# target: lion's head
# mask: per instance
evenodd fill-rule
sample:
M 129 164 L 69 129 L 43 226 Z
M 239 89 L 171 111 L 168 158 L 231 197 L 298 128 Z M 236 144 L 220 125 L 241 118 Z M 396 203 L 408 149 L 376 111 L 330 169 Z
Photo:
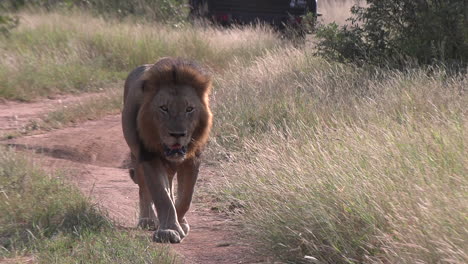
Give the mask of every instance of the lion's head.
M 212 114 L 210 110 L 208 97 L 211 89 L 211 77 L 199 66 L 192 62 L 180 59 L 165 58 L 160 60 L 145 72 L 143 76 L 143 89 L 144 99 L 139 111 L 137 121 L 138 133 L 145 147 L 150 151 L 158 153 L 168 160 L 178 162 L 195 155 L 206 143 L 212 123 Z

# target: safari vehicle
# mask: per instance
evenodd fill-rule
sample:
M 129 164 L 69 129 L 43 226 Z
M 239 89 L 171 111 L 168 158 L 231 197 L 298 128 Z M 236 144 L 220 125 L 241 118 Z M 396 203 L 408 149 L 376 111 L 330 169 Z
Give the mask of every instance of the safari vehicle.
M 191 16 L 205 18 L 221 25 L 229 25 L 234 23 L 239 24 L 247 24 L 257 22 L 264 22 L 280 28 L 290 25 L 300 25 L 302 22 L 302 17 L 309 12 L 316 16 L 317 14 L 317 0 L 190 0 L 189 2 L 191 9 Z

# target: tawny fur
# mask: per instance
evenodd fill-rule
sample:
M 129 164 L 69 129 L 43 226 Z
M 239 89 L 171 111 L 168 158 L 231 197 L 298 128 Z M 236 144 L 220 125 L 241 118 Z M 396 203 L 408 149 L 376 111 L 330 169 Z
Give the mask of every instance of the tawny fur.
M 212 124 L 212 114 L 210 110 L 208 97 L 211 90 L 212 82 L 208 73 L 194 63 L 180 59 L 164 58 L 154 64 L 139 66 L 130 73 L 125 83 L 124 98 L 124 107 L 122 113 L 122 126 L 125 139 L 131 151 L 133 167 L 130 174 L 135 183 L 139 185 L 140 212 L 138 225 L 145 228 L 158 226 L 159 218 L 159 226 L 154 235 L 153 239 L 158 242 L 165 242 L 178 243 L 186 236 L 190 229 L 185 215 L 189 209 L 200 166 L 200 155 L 207 142 Z M 184 141 L 187 151 L 185 156 L 179 160 L 169 160 L 164 151 L 169 137 L 171 142 L 175 137 L 169 129 L 182 131 L 186 130 Z M 189 101 L 187 105 L 192 105 L 197 109 L 192 119 L 188 113 L 183 119 L 160 112 L 163 102 L 157 100 L 165 100 L 166 96 L 170 102 L 182 102 Z M 174 201 L 172 180 L 177 173 L 178 186 L 177 191 L 177 199 Z M 157 219 L 151 206 L 153 202 L 157 212 Z
M 192 140 L 188 147 L 187 158 L 191 158 L 198 152 L 200 152 L 207 142 L 212 125 L 212 114 L 209 105 L 209 95 L 211 91 L 212 84 L 211 77 L 195 64 L 183 60 L 170 58 L 165 58 L 160 60 L 150 68 L 143 74 L 144 88 L 144 100 L 139 113 L 137 122 L 139 135 L 145 146 L 150 150 L 162 154 L 162 145 L 156 132 L 157 130 L 154 126 L 155 122 L 151 122 L 153 117 L 149 108 L 151 101 L 157 93 L 159 89 L 164 86 L 170 86 L 174 89 L 179 86 L 186 85 L 195 89 L 197 94 L 201 100 L 203 105 L 203 110 L 195 130 L 192 136 Z

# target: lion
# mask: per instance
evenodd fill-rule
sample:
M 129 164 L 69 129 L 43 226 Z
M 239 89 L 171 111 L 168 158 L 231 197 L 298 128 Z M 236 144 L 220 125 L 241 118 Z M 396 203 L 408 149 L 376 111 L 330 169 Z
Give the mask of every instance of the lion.
M 190 207 L 196 181 L 198 176 L 202 151 L 207 142 L 212 125 L 212 115 L 209 105 L 209 96 L 212 85 L 212 80 L 210 74 L 200 66 L 194 62 L 178 58 L 162 58 L 154 64 L 142 65 L 133 70 L 126 79 L 124 93 L 124 107 L 122 113 L 122 126 L 125 139 L 131 151 L 132 167 L 130 171 L 130 176 L 139 187 L 139 217 L 138 226 L 145 228 L 154 228 L 153 242 L 178 243 L 187 236 L 190 228 L 185 216 Z M 174 199 L 172 180 L 177 173 L 177 199 Z M 154 212 L 153 204 L 156 210 L 157 218 Z

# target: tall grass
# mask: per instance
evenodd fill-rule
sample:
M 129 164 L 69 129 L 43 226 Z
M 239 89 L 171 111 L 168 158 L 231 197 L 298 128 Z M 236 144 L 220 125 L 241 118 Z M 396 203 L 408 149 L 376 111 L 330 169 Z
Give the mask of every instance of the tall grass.
M 7 41 L 1 42 L 0 81 L 4 84 L 0 93 L 5 98 L 28 99 L 47 93 L 91 90 L 123 79 L 132 68 L 143 63 L 149 63 L 162 56 L 190 57 L 209 65 L 216 74 L 212 99 L 215 122 L 207 157 L 219 159 L 220 173 L 225 175 L 226 182 L 218 192 L 240 207 L 243 234 L 256 243 L 258 250 L 285 262 L 349 263 L 467 263 L 468 259 L 466 245 L 468 152 L 466 148 L 467 96 L 468 79 L 466 74 L 450 75 L 441 68 L 425 68 L 403 71 L 372 68 L 358 68 L 348 65 L 331 63 L 311 55 L 313 51 L 294 49 L 283 43 L 267 30 L 260 28 L 218 30 L 193 27 L 173 28 L 166 25 L 111 22 L 77 13 L 69 16 L 54 14 L 25 14 L 21 26 Z M 59 111 L 49 115 L 49 122 L 72 122 L 78 115 Z M 104 111 L 110 111 L 119 105 L 113 96 L 103 101 Z M 71 113 L 82 113 L 78 106 Z M 88 116 L 85 110 L 80 116 Z
M 422 69 L 405 72 L 373 69 L 368 70 L 327 63 L 298 49 L 272 53 L 259 59 L 248 68 L 234 70 L 218 81 L 218 89 L 215 94 L 215 126 L 212 150 L 226 155 L 221 171 L 228 179 L 222 193 L 242 207 L 243 233 L 265 253 L 287 262 L 348 263 L 466 263 L 468 259 L 466 243 L 467 206 L 466 191 L 468 184 L 468 152 L 466 148 L 467 101 L 466 90 L 468 80 L 466 75 L 449 76 L 441 69 Z
M 52 175 L 45 172 L 20 155 L 12 151 L 0 148 L 0 210 L 0 259 L 26 255 L 31 256 L 40 263 L 87 263 L 91 262 L 104 263 L 175 263 L 174 255 L 169 252 L 167 248 L 160 247 L 152 249 L 147 249 L 151 242 L 138 236 L 136 231 L 132 232 L 117 229 L 107 217 L 105 213 L 99 210 L 89 199 L 85 197 L 74 187 L 63 181 L 62 175 Z
M 187 20 L 188 12 L 188 6 L 186 1 L 172 0 L 3 0 L 0 4 L 2 10 L 14 11 L 41 8 L 45 10 L 51 11 L 82 10 L 100 16 L 104 16 L 118 18 L 133 17 L 137 19 L 142 20 L 165 22 L 179 22 Z
M 170 25 L 151 23 L 124 22 L 93 17 L 88 14 L 73 12 L 66 14 L 36 12 L 20 14 L 21 22 L 20 27 L 12 31 L 8 37 L 0 35 L 0 97 L 26 100 L 40 96 L 62 92 L 68 93 L 94 90 L 107 87 L 117 82 L 121 82 L 134 67 L 142 64 L 155 62 L 158 58 L 169 56 L 185 57 L 197 60 L 210 66 L 217 72 L 224 70 L 230 61 L 236 60 L 246 63 L 255 57 L 263 54 L 267 50 L 274 49 L 284 45 L 269 29 L 260 27 L 244 29 L 233 28 L 228 30 L 221 30 L 187 25 L 177 29 Z

